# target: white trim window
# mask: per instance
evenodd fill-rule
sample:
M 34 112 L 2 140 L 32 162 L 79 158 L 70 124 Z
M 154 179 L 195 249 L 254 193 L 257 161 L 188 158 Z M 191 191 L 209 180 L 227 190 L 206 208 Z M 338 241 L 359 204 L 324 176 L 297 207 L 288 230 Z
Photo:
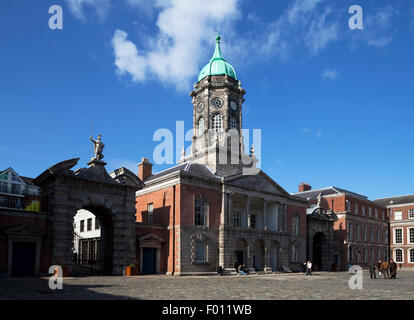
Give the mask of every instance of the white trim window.
M 382 211 L 382 220 L 386 219 L 385 218 L 385 211 Z
M 355 203 L 354 208 L 354 213 L 357 214 L 358 214 L 358 210 L 359 212 L 358 207 L 358 203 Z
M 375 208 L 375 218 L 378 218 L 378 208 Z
M 207 201 L 204 199 L 195 199 L 195 207 L 194 218 L 194 222 L 196 226 L 201 226 L 205 227 L 206 225 L 206 215 Z
M 218 132 L 222 131 L 223 126 L 222 115 L 220 114 L 215 114 L 213 115 L 212 124 L 212 129 L 215 131 L 213 132 Z
M 403 242 L 403 229 L 401 228 L 398 228 L 394 229 L 394 243 L 397 244 L 402 244 Z
M 148 224 L 153 224 L 153 203 L 149 203 L 147 204 L 148 220 Z
M 402 220 L 402 211 L 395 211 L 394 214 L 394 220 Z
M 394 249 L 394 259 L 396 263 L 403 263 L 404 261 L 404 253 L 402 249 L 398 248 L 399 249 Z
M 410 244 L 414 244 L 414 228 L 408 228 L 407 231 L 407 242 Z
M 204 241 L 196 241 L 195 244 L 195 262 L 199 262 L 198 263 L 202 262 L 206 262 L 206 242 Z
M 296 215 L 295 214 L 292 218 L 292 234 L 296 236 L 299 235 L 299 217 Z
M 198 122 L 198 136 L 199 136 L 203 135 L 205 128 L 205 124 L 204 117 L 200 117 L 199 121 Z
M 408 212 L 408 218 L 410 219 L 414 219 L 414 209 L 409 209 Z
M 362 209 L 362 215 L 364 215 L 365 217 L 366 213 L 366 208 L 363 204 Z
M 369 216 L 372 217 L 372 207 L 369 207 Z
M 408 262 L 410 263 L 414 263 L 414 248 L 412 248 L 408 250 Z
M 351 202 L 348 200 L 346 200 L 346 210 L 349 212 L 351 212 Z

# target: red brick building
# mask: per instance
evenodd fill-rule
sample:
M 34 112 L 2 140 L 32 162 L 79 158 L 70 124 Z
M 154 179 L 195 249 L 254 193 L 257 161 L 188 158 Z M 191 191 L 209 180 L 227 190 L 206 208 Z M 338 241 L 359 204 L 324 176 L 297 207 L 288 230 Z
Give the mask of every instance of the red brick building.
M 299 192 L 293 195 L 307 199 L 310 208 L 316 204 L 318 195 L 322 196 L 321 206 L 327 210 L 333 210 L 339 219 L 334 223 L 334 255 L 333 260 L 335 265 L 339 265 L 342 270 L 346 269 L 349 264 L 357 264 L 365 267 L 371 262 L 382 260 L 387 260 L 389 257 L 389 217 L 387 213 L 387 208 L 382 204 L 370 200 L 365 196 L 333 186 L 325 188 L 313 190 L 310 185 L 303 183 L 299 186 Z
M 390 224 L 390 246 L 391 258 L 398 264 L 402 264 L 402 266 L 411 268 L 414 267 L 414 195 L 407 195 L 403 196 L 392 197 L 374 200 L 377 203 L 387 207 Z

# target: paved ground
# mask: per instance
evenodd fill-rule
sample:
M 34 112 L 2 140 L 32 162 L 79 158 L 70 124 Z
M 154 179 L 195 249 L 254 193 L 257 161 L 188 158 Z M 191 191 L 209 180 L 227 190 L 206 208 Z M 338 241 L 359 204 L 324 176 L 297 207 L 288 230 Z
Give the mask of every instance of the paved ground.
M 300 274 L 251 275 L 247 276 L 196 276 L 174 277 L 161 275 L 129 277 L 94 277 L 64 278 L 63 290 L 50 290 L 48 286 L 48 278 L 6 278 L 0 279 L 0 299 L 143 299 L 171 299 L 175 300 L 198 299 L 222 299 L 226 300 L 237 299 L 361 299 L 414 299 L 414 271 L 399 271 L 397 280 L 378 279 L 374 280 L 369 279 L 369 273 L 364 271 L 363 290 L 352 290 L 347 286 L 350 275 L 346 272 L 316 272 L 310 277 Z

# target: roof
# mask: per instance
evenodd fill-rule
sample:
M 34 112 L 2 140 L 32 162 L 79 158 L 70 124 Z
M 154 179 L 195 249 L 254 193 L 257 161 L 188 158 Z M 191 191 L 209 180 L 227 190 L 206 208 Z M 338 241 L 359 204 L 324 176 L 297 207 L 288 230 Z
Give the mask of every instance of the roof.
M 401 205 L 410 203 L 414 203 L 414 194 L 410 194 L 412 195 L 407 195 L 391 197 L 378 199 L 374 200 L 374 202 L 385 206 L 394 205 Z M 390 202 L 393 201 L 392 203 Z
M 218 34 L 216 37 L 216 44 L 215 51 L 213 55 L 208 64 L 204 66 L 200 72 L 198 78 L 198 82 L 207 76 L 212 75 L 227 75 L 237 80 L 236 73 L 234 69 L 224 58 L 221 53 L 220 44 L 220 37 Z
M 296 196 L 308 199 L 316 199 L 319 194 L 323 196 L 333 195 L 338 194 L 345 194 L 361 198 L 368 200 L 366 196 L 355 193 L 338 187 L 332 186 L 323 188 L 301 192 L 295 193 L 292 194 Z
M 157 173 L 145 180 L 145 183 L 154 180 L 172 173 L 181 171 L 184 172 L 188 172 L 196 175 L 208 177 L 213 178 L 217 178 L 217 177 L 213 172 L 208 165 L 196 163 L 190 161 L 178 165 L 174 167 L 165 170 Z

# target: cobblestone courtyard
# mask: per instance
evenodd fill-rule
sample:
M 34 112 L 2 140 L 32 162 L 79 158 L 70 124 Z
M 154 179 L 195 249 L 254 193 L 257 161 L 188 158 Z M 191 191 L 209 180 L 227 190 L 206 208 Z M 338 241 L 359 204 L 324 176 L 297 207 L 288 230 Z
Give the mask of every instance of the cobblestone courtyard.
M 173 277 L 161 275 L 129 277 L 92 277 L 64 278 L 63 290 L 50 290 L 48 286 L 48 278 L 6 278 L 0 279 L 0 299 L 112 299 L 170 299 L 174 300 L 199 299 L 316 299 L 414 299 L 414 271 L 399 271 L 397 280 L 385 279 L 369 279 L 369 273 L 364 271 L 363 290 L 352 290 L 347 286 L 350 275 L 346 272 L 333 273 L 323 272 L 316 272 L 310 278 L 302 273 L 288 274 L 259 275 L 239 276 L 197 276 Z

